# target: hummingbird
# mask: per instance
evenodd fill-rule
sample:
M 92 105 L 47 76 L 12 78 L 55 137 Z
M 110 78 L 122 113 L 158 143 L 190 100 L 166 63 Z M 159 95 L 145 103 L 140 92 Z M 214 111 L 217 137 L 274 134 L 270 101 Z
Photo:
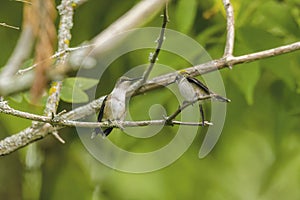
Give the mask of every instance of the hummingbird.
M 188 75 L 185 71 L 180 71 L 176 77 L 175 80 L 176 84 L 177 83 L 180 94 L 184 97 L 185 101 L 184 103 L 187 102 L 192 102 L 202 97 L 208 97 L 221 102 L 230 102 L 230 99 L 228 99 L 217 94 L 209 90 L 207 86 L 197 79 Z M 199 100 L 199 107 L 202 120 L 202 124 L 204 127 L 204 113 L 203 109 L 202 102 L 203 101 Z
M 121 76 L 118 80 L 114 88 L 110 94 L 105 97 L 100 108 L 100 110 L 98 116 L 98 122 L 107 121 L 113 122 L 113 121 L 117 122 L 124 121 L 126 114 L 126 109 L 127 91 L 129 87 L 133 81 L 139 79 L 137 78 L 129 78 L 125 76 Z M 92 137 L 93 139 L 97 134 L 101 133 L 102 136 L 108 136 L 111 132 L 113 129 L 113 127 L 109 127 L 103 130 L 99 127 L 94 130 Z M 118 126 L 122 129 L 124 128 L 120 125 Z

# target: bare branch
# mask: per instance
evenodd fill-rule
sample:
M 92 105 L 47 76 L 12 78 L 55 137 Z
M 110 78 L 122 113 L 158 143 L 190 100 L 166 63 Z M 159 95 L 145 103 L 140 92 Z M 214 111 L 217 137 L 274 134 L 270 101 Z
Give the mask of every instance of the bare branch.
M 74 51 L 81 50 L 87 48 L 93 47 L 94 45 L 90 44 L 92 45 L 86 45 L 75 47 L 71 47 L 67 49 L 56 53 L 49 58 L 46 60 L 54 59 L 58 58 L 58 57 L 62 56 L 67 53 L 70 53 Z M 32 70 L 38 66 L 38 65 L 47 60 L 37 63 L 34 64 L 24 69 L 18 70 L 16 74 L 19 75 L 23 75 L 23 74 L 28 72 Z M 56 71 L 63 71 L 56 68 L 53 68 L 55 69 L 50 72 L 53 74 L 60 74 Z M 57 73 L 53 73 L 53 71 L 55 72 Z M 51 78 L 51 74 L 49 77 Z M 52 78 L 54 78 L 53 76 Z
M 226 11 L 227 21 L 227 33 L 226 44 L 223 57 L 226 58 L 230 58 L 232 55 L 233 57 L 234 41 L 235 37 L 234 22 L 234 11 L 231 3 L 230 0 L 223 0 L 224 7 Z M 228 65 L 231 70 L 232 66 L 230 65 Z
M 138 4 L 122 17 L 114 23 L 98 36 L 93 40 L 98 46 L 106 41 L 110 38 L 119 33 L 130 29 L 136 27 L 140 26 L 145 23 L 153 16 L 154 16 L 165 3 L 165 1 L 157 0 L 144 0 Z M 36 123 L 34 122 L 32 126 L 17 134 L 6 138 L 0 142 L 0 149 L 1 155 L 9 153 L 29 144 L 30 143 L 47 136 L 49 132 L 53 131 L 54 129 L 46 124 L 40 122 Z M 32 83 L 33 77 L 34 77 L 32 71 L 21 76 L 17 76 L 10 79 L 11 80 L 0 86 L 0 95 L 6 95 L 14 93 L 29 87 Z M 75 118 L 88 115 L 101 105 L 103 98 L 100 99 L 89 104 L 64 115 L 61 117 L 66 117 Z M 49 113 L 48 110 L 54 110 L 49 108 L 45 111 Z M 103 49 L 102 45 L 97 51 Z M 66 40 L 63 42 L 67 42 L 70 40 Z M 79 114 L 76 117 L 75 114 Z M 87 53 L 89 51 L 84 51 Z
M 71 34 L 71 30 L 73 26 L 73 17 L 74 13 L 73 4 L 72 6 L 73 1 L 71 0 L 62 0 L 61 4 L 57 7 L 61 18 L 60 21 L 60 26 L 58 32 L 58 52 L 66 51 L 69 47 L 70 41 L 72 36 Z M 50 116 L 56 112 L 60 98 L 60 93 L 62 86 L 62 81 L 54 81 L 49 91 L 51 91 L 48 98 L 45 110 L 45 115 Z M 58 58 L 56 64 L 59 66 L 63 65 L 67 60 L 68 53 L 66 53 L 59 57 Z
M 96 48 L 93 49 L 92 56 L 95 55 L 100 55 L 102 51 L 109 47 L 104 46 L 105 42 L 108 46 L 114 46 L 110 41 L 109 44 L 106 43 L 106 42 L 110 40 L 115 36 L 127 30 L 133 29 L 134 28 L 139 27 L 146 23 L 154 16 L 159 12 L 162 7 L 166 4 L 167 0 L 145 0 L 141 1 L 130 10 L 101 33 L 92 40 L 91 43 L 95 44 Z
M 41 139 L 45 137 L 48 133 L 48 131 L 49 127 L 43 126 L 42 127 L 40 123 L 35 123 L 30 127 L 29 127 L 22 131 L 17 134 L 12 135 L 0 141 L 0 155 L 5 155 L 13 152 L 20 148 L 21 148 L 33 142 Z
M 235 57 L 233 56 L 229 56 L 191 67 L 185 70 L 192 76 L 195 76 L 224 68 L 227 66 L 239 64 L 247 62 L 252 62 L 261 59 L 295 51 L 300 49 L 300 42 L 296 42 L 291 44 L 267 50 L 250 54 Z M 30 143 L 40 139 L 48 135 L 48 132 L 52 132 L 62 128 L 61 126 L 55 127 L 51 126 L 50 123 L 54 124 L 58 122 L 49 117 L 45 119 L 51 121 L 46 124 L 43 122 L 34 122 L 32 126 L 19 133 L 6 138 L 0 142 L 0 155 L 8 154 Z M 76 120 L 95 113 L 95 110 L 100 108 L 102 102 L 104 97 L 97 99 L 86 105 L 77 108 L 67 113 L 63 114 L 58 118 L 66 127 L 68 122 L 70 126 L 80 126 L 84 127 L 86 126 L 90 127 L 92 122 L 84 122 L 70 121 L 72 120 Z M 166 85 L 173 83 L 177 72 L 171 73 L 160 76 L 146 82 L 134 95 L 136 95 L 165 86 Z M 28 81 L 34 77 L 30 77 L 31 72 L 27 72 L 19 79 L 12 79 L 13 82 L 8 83 L 15 87 L 19 84 L 26 88 L 24 85 L 23 78 L 27 76 Z M 100 126 L 113 126 L 108 122 L 98 123 L 94 122 L 95 127 Z M 159 123 L 165 122 L 165 120 L 157 121 L 143 122 L 139 122 L 136 124 Z M 124 126 L 129 125 L 137 122 L 123 122 Z M 106 40 L 108 36 L 104 34 L 101 40 L 102 42 Z M 15 92 L 20 90 L 9 88 Z M 10 94 L 11 90 L 7 90 L 6 94 Z M 0 94 L 2 94 L 2 87 L 0 87 Z M 191 125 L 188 121 L 183 123 Z M 129 28 L 124 25 L 124 29 Z M 176 121 L 172 121 L 174 125 Z M 200 123 L 193 123 L 198 125 Z M 144 21 L 139 19 L 138 21 Z M 121 22 L 125 24 L 125 21 Z M 183 122 L 177 122 L 182 124 Z
M 55 131 L 52 131 L 52 135 L 60 142 L 63 144 L 65 144 L 65 142 L 59 135 L 57 130 L 53 130 Z
M 203 126 L 202 122 L 184 122 L 173 120 L 171 126 L 174 125 L 179 125 L 194 126 Z M 213 123 L 206 121 L 204 121 L 205 126 L 209 126 L 214 124 Z
M 179 106 L 179 107 L 173 114 L 168 117 L 166 117 L 166 124 L 170 123 L 171 122 L 186 108 L 191 105 L 192 105 L 197 102 L 201 100 L 204 100 L 212 98 L 213 93 L 212 95 L 209 95 L 201 96 L 192 101 L 189 102 L 185 101 L 182 106 Z
M 113 48 L 114 44 L 110 42 L 109 47 L 103 45 L 105 42 L 112 38 L 119 33 L 124 32 L 133 28 L 136 28 L 141 26 L 148 22 L 152 17 L 156 15 L 159 11 L 165 4 L 168 0 L 144 0 L 139 3 L 121 17 L 115 22 L 93 39 L 92 39 L 90 43 L 92 47 L 97 47 L 97 49 L 93 48 L 93 55 L 97 55 L 108 48 Z M 15 76 L 4 82 L 0 80 L 0 95 L 5 96 L 27 89 L 31 87 L 34 77 L 33 72 L 29 70 L 29 72 L 21 76 Z M 67 65 L 60 66 L 60 70 L 55 68 L 50 70 L 51 78 L 57 78 L 56 73 L 60 73 L 58 74 L 61 75 L 73 70 L 77 70 L 81 63 L 81 62 L 89 53 L 92 48 L 88 48 L 86 49 L 82 49 L 82 52 L 76 52 L 70 56 L 69 61 L 71 61 L 74 65 L 71 67 Z M 74 60 L 78 60 L 78 62 L 73 62 Z M 83 46 L 89 46 L 84 44 Z M 57 52 L 63 52 L 62 50 Z M 81 1 L 85 2 L 84 0 Z
M 168 11 L 167 4 L 166 7 L 164 9 L 163 18 L 163 22 L 161 31 L 159 37 L 156 42 L 157 42 L 157 46 L 155 52 L 151 55 L 149 61 L 150 59 L 150 64 L 147 71 L 146 70 L 144 76 L 146 80 L 151 70 L 156 62 L 164 40 L 165 40 L 165 32 L 166 26 L 169 21 Z
M 0 104 L 0 112 L 3 113 L 11 115 L 16 116 L 23 118 L 32 120 L 34 121 L 49 122 L 51 121 L 51 117 L 44 116 L 33 114 L 30 113 L 17 110 L 14 109 L 9 106 L 6 101 L 1 101 Z
M 252 62 L 261 59 L 283 54 L 295 51 L 300 49 L 300 42 L 296 42 L 291 44 L 267 50 L 255 53 L 240 56 L 231 58 L 227 60 L 223 58 L 215 60 L 202 64 L 185 69 L 188 74 L 192 76 L 196 76 L 218 70 L 224 68 L 229 65 L 234 65 L 243 63 L 248 62 Z M 2 155 L 10 153 L 37 140 L 41 139 L 47 135 L 50 128 L 48 127 L 43 127 L 44 131 L 42 132 L 29 127 L 23 131 L 17 134 L 8 137 L 1 141 L 0 142 L 0 155 Z M 62 119 L 68 120 L 74 120 L 82 118 L 95 113 L 95 109 L 96 110 L 100 108 L 104 97 L 100 97 L 100 98 L 93 101 L 86 105 L 77 108 L 69 112 L 62 115 Z M 142 94 L 148 91 L 163 87 L 174 82 L 177 72 L 174 72 L 160 76 L 146 82 L 139 90 L 134 93 L 134 95 Z M 39 123 L 38 126 L 42 126 Z M 13 85 L 15 83 L 10 83 Z
M 25 60 L 29 57 L 32 50 L 33 45 L 35 37 L 34 36 L 34 31 L 35 33 L 34 26 L 34 17 L 30 16 L 32 15 L 32 8 L 31 4 L 27 4 L 23 6 L 23 18 L 22 31 L 19 38 L 14 50 L 5 66 L 2 69 L 0 76 L 0 91 L 3 84 L 5 89 L 5 84 L 10 81 Z
M 227 59 L 222 58 L 214 60 L 201 64 L 191 67 L 184 69 L 187 73 L 193 77 L 204 74 L 214 71 L 222 69 L 230 65 L 234 65 L 251 62 L 262 59 L 291 52 L 296 51 L 300 49 L 300 42 L 296 42 L 291 44 L 267 50 L 235 57 L 233 56 Z M 173 83 L 178 72 L 170 73 L 156 77 L 151 80 L 147 81 L 138 91 L 136 91 L 134 95 L 138 95 L 138 94 L 147 92 L 148 91 L 163 87 L 172 83 Z
M 31 5 L 33 4 L 29 1 L 21 0 L 15 0 L 14 1 L 23 3 Z M 12 1 L 14 0 L 12 0 L 10 0 Z
M 271 49 L 258 52 L 230 58 L 226 59 L 222 58 L 214 60 L 185 69 L 191 76 L 196 76 L 225 68 L 229 65 L 234 65 L 251 62 L 258 60 L 296 51 L 300 49 L 300 42 L 296 42 L 291 44 L 290 44 Z M 28 72 L 21 76 L 15 76 L 8 80 L 4 83 L 0 81 L 0 95 L 4 95 L 4 96 L 18 92 L 27 89 L 31 84 L 34 77 L 32 73 Z M 142 93 L 151 90 L 173 83 L 176 75 L 176 73 L 170 73 L 152 79 L 148 81 L 137 91 L 134 93 L 137 94 Z M 58 69 L 51 69 L 49 73 L 53 74 Z M 68 72 L 68 70 L 62 72 Z
M 167 24 L 169 21 L 168 11 L 168 7 L 167 3 L 166 3 L 163 14 L 163 21 L 161 30 L 160 34 L 158 38 L 155 42 L 157 43 L 157 46 L 154 53 L 151 53 L 149 57 L 150 64 L 149 65 L 146 69 L 142 76 L 142 78 L 141 80 L 136 82 L 130 87 L 128 92 L 128 96 L 132 96 L 132 94 L 146 82 L 154 66 L 158 59 L 159 54 L 163 43 L 165 39 L 165 32 Z
M 21 28 L 15 26 L 9 25 L 5 23 L 0 23 L 0 26 L 2 26 L 13 29 L 18 30 Z
M 32 49 L 32 47 L 34 40 L 33 31 L 31 26 L 27 25 L 28 26 L 23 27 L 21 34 L 13 53 L 12 54 L 7 63 L 2 69 L 0 76 L 0 81 L 2 82 L 14 75 L 18 70 L 21 65 L 24 61 L 24 60 L 28 58 Z
M 70 120 L 66 120 L 59 116 L 50 117 L 39 115 L 34 114 L 17 110 L 14 109 L 9 106 L 6 101 L 1 101 L 0 104 L 0 113 L 4 113 L 10 115 L 26 119 L 42 122 L 50 124 L 58 129 L 59 129 L 65 126 L 70 127 L 83 127 L 87 128 L 106 127 L 110 127 L 119 128 L 120 124 L 125 127 L 136 127 L 140 126 L 159 125 L 174 125 L 173 120 L 174 119 L 169 119 L 167 124 L 165 120 L 161 120 L 139 121 L 120 121 L 116 124 L 115 122 L 106 121 L 102 122 L 85 122 Z M 183 106 L 182 109 L 186 108 L 188 106 L 197 101 L 206 99 L 210 98 L 210 96 L 206 96 L 198 99 L 192 102 L 190 102 Z M 191 124 L 198 124 L 198 121 L 197 123 L 191 122 L 185 122 L 186 124 L 184 125 Z M 182 124 L 182 122 L 177 121 L 176 124 Z M 206 125 L 211 125 L 211 123 L 207 122 Z M 200 127 L 203 124 L 199 124 Z
M 72 35 L 71 34 L 71 30 L 73 26 L 73 18 L 74 12 L 73 1 L 71 0 L 62 0 L 60 5 L 57 7 L 60 17 L 60 24 L 58 32 L 58 52 L 66 51 L 68 50 Z M 56 113 L 60 99 L 60 94 L 62 87 L 62 81 L 53 81 L 50 89 L 49 90 L 49 96 L 47 100 L 46 107 L 44 111 L 45 115 L 49 117 Z M 58 68 L 67 62 L 67 59 L 68 53 L 66 53 L 59 57 L 58 58 L 56 62 Z M 64 141 L 58 134 L 57 129 L 50 131 L 55 138 L 62 143 L 64 143 Z

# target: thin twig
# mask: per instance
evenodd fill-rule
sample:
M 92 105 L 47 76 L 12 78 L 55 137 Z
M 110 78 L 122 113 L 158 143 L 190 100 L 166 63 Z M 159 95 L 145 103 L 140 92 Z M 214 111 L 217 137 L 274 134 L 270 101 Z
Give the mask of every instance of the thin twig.
M 91 55 L 100 55 L 106 48 L 105 44 L 110 46 L 108 47 L 114 46 L 112 38 L 119 34 L 137 27 L 139 27 L 146 23 L 159 12 L 161 8 L 165 5 L 168 0 L 142 0 L 121 17 L 112 24 L 106 29 L 93 39 L 92 39 L 91 43 L 95 44 L 96 46 L 91 53 Z
M 295 51 L 300 49 L 300 42 L 295 42 L 295 43 L 259 52 L 231 58 L 227 59 L 222 58 L 189 68 L 186 69 L 187 72 L 193 76 L 195 76 L 217 70 L 225 67 L 230 64 L 233 65 L 248 62 L 250 62 L 261 59 L 286 53 Z M 48 135 L 48 131 L 51 129 L 44 130 L 44 125 L 40 123 L 36 123 L 32 126 L 18 133 L 8 137 L 1 141 L 0 142 L 0 155 L 7 154 L 12 152 L 30 143 L 40 139 Z M 90 103 L 83 106 L 77 108 L 67 113 L 62 115 L 61 118 L 67 120 L 75 120 L 92 114 L 100 107 L 104 97 L 102 97 L 96 100 L 95 100 Z M 135 94 L 139 94 L 148 91 L 158 88 L 162 87 L 173 82 L 176 75 L 176 73 L 171 73 L 161 76 L 157 77 L 145 83 L 143 87 L 138 90 Z M 22 84 L 22 88 L 27 88 L 23 81 L 25 79 L 14 79 L 9 83 L 14 86 L 17 86 L 18 81 Z M 29 82 L 32 78 L 29 72 L 26 78 L 25 84 Z M 15 90 L 7 85 L 10 92 L 11 89 L 15 92 L 19 91 L 17 87 Z M 0 93 L 4 89 L 0 86 Z
M 25 3 L 31 5 L 32 5 L 32 3 L 28 1 L 22 0 L 10 0 L 13 1 Z
M 13 29 L 18 30 L 21 28 L 15 26 L 9 25 L 5 23 L 0 23 L 0 26 L 2 26 Z
M 262 59 L 291 52 L 296 51 L 300 49 L 300 42 L 296 42 L 291 44 L 282 46 L 275 48 L 254 53 L 244 55 L 235 57 L 234 56 L 230 58 L 226 59 L 222 58 L 214 60 L 201 64 L 184 69 L 189 75 L 193 77 L 205 74 L 214 71 L 220 70 L 227 67 L 229 65 L 234 65 L 251 62 Z M 138 91 L 136 91 L 134 95 L 137 95 L 143 93 L 166 86 L 174 82 L 176 76 L 177 76 L 178 72 L 170 73 L 156 77 L 151 80 L 147 81 Z
M 223 57 L 226 58 L 230 58 L 232 55 L 233 57 L 234 41 L 235 37 L 234 18 L 234 12 L 233 7 L 230 1 L 231 0 L 223 0 L 224 7 L 226 12 L 227 24 L 227 35 L 225 48 Z M 229 65 L 228 66 L 231 70 L 232 66 L 233 65 Z
M 19 75 L 23 75 L 23 74 L 32 70 L 38 66 L 39 65 L 43 63 L 41 62 L 45 62 L 51 59 L 55 59 L 62 56 L 67 53 L 70 53 L 74 51 L 80 50 L 94 46 L 95 45 L 91 44 L 89 45 L 85 45 L 76 47 L 72 47 L 62 51 L 56 53 L 47 59 L 42 61 L 38 63 L 36 63 L 24 69 L 18 70 L 16 74 Z
M 0 113 L 2 113 L 22 118 L 30 120 L 42 122 L 50 124 L 57 127 L 61 128 L 65 126 L 70 127 L 82 127 L 87 128 L 106 127 L 110 127 L 119 128 L 120 126 L 121 125 L 125 127 L 136 127 L 140 126 L 161 125 L 169 125 L 171 126 L 175 124 L 178 125 L 180 124 L 185 125 L 189 125 L 189 124 L 202 126 L 202 122 L 201 124 L 197 122 L 183 122 L 177 121 L 173 122 L 173 119 L 170 119 L 166 124 L 166 120 L 162 119 L 162 120 L 129 121 L 118 121 L 118 123 L 108 121 L 100 122 L 86 122 L 70 120 L 66 120 L 59 116 L 58 115 L 53 117 L 44 116 L 17 110 L 12 108 L 8 105 L 6 101 L 1 101 L 0 104 Z M 187 104 L 184 108 L 190 105 L 191 105 L 191 103 L 187 103 Z M 202 100 L 206 99 L 211 97 L 203 97 Z M 207 122 L 206 125 L 212 125 L 211 123 Z M 55 133 L 58 130 L 54 130 Z M 59 140 L 62 141 L 62 139 Z
M 49 73 L 54 80 L 57 78 L 56 73 L 60 76 L 65 74 L 71 71 L 78 70 L 78 68 L 82 66 L 82 60 L 85 59 L 88 54 L 91 53 L 89 56 L 93 56 L 101 54 L 101 52 L 107 50 L 105 49 L 114 47 L 114 43 L 109 42 L 109 46 L 105 46 L 104 44 L 116 35 L 129 30 L 135 28 L 139 27 L 145 24 L 156 15 L 159 11 L 165 4 L 168 0 L 145 0 L 140 2 L 117 20 L 106 29 L 89 42 L 96 47 L 94 48 L 90 48 L 82 49 L 82 52 L 74 52 L 74 54 L 71 54 L 69 60 L 73 64 L 72 68 L 67 65 L 63 65 L 59 68 L 62 70 L 57 70 L 56 68 L 52 69 Z M 22 76 L 11 77 L 9 80 L 3 81 L 0 78 L 0 95 L 5 96 L 19 92 L 29 88 L 32 84 L 34 77 L 33 72 L 29 70 L 30 72 L 25 74 Z M 78 3 L 85 2 L 85 0 L 83 0 Z
M 0 79 L 4 78 L 8 79 L 16 73 L 20 66 L 24 61 L 24 60 L 28 58 L 31 52 L 34 41 L 34 37 L 32 27 L 30 25 L 24 26 L 16 46 L 12 54 L 7 63 L 2 69 L 0 76 Z
M 135 6 L 118 20 L 97 36 L 93 39 L 91 43 L 96 45 L 99 48 L 94 48 L 93 55 L 97 54 L 106 48 L 101 45 L 116 35 L 127 30 L 138 27 L 148 22 L 160 9 L 164 5 L 166 1 L 158 0 L 144 0 Z M 0 142 L 0 155 L 8 154 L 33 142 L 40 139 L 45 138 L 52 129 L 42 123 L 35 123 L 31 126 L 22 131 L 17 134 L 8 137 L 1 141 Z M 30 73 L 26 73 L 22 76 L 14 77 L 8 81 L 4 82 L 0 82 L 0 95 L 6 95 L 21 91 L 31 86 L 34 77 L 32 71 L 28 72 Z M 67 119 L 78 119 L 85 116 L 90 115 L 95 109 L 100 108 L 103 99 L 102 97 L 84 106 L 80 107 L 72 111 L 67 113 L 62 116 Z M 91 50 L 85 50 L 85 52 L 81 54 L 83 59 Z M 110 43 L 110 47 L 115 45 Z M 68 70 L 64 70 L 62 71 L 68 72 Z M 72 60 L 72 56 L 70 59 Z
M 288 53 L 296 51 L 300 49 L 300 42 L 296 42 L 291 44 L 290 44 L 258 52 L 229 58 L 227 59 L 222 58 L 214 60 L 201 64 L 184 69 L 189 74 L 193 77 L 211 72 L 225 68 L 229 65 L 234 65 L 251 62 L 271 57 Z M 4 82 L 0 80 L 0 95 L 6 96 L 12 94 L 19 92 L 28 88 L 31 84 L 34 77 L 31 72 L 23 74 L 23 76 L 13 77 L 8 80 Z M 175 77 L 179 73 L 175 72 L 156 77 L 146 82 L 142 87 L 137 90 L 134 94 L 135 95 L 166 86 L 174 82 Z M 49 73 L 51 74 L 56 69 L 51 69 Z M 67 70 L 63 72 L 67 73 Z
M 34 23 L 35 19 L 31 16 L 32 12 L 32 6 L 28 5 L 24 5 L 23 8 L 23 17 L 22 30 L 20 34 L 19 38 L 13 52 L 8 60 L 6 64 L 2 69 L 0 76 L 0 82 L 5 83 L 9 80 L 13 79 L 12 78 L 25 60 L 28 59 L 32 51 L 32 49 L 34 42 L 35 37 L 34 36 L 35 29 L 33 28 L 35 27 Z
M 171 126 L 174 125 L 179 125 L 194 126 L 203 126 L 202 122 L 185 122 L 173 120 L 171 124 Z M 213 124 L 212 122 L 204 121 L 204 125 L 207 126 L 213 125 Z
M 62 0 L 61 4 L 57 7 L 61 18 L 60 19 L 60 24 L 58 32 L 58 52 L 67 51 L 65 50 L 69 48 L 69 44 L 71 39 L 71 33 L 70 31 L 73 26 L 73 16 L 74 12 L 71 0 Z M 53 81 L 51 87 L 49 91 L 49 95 L 44 112 L 47 117 L 51 117 L 52 115 L 56 113 L 58 105 L 60 98 L 60 93 L 62 86 L 62 81 Z M 47 135 L 49 131 L 50 132 L 57 131 L 50 127 L 46 124 L 38 124 L 42 127 L 38 127 L 36 131 L 35 130 L 34 126 L 34 122 L 31 128 L 35 131 L 32 132 L 41 131 L 42 131 L 42 135 Z M 64 54 L 58 58 L 56 64 L 61 65 L 65 63 L 67 59 L 67 53 Z M 58 138 L 58 134 L 56 134 L 55 137 Z M 62 141 L 61 137 L 59 140 Z
M 60 142 L 63 144 L 65 144 L 65 142 L 59 135 L 57 130 L 53 130 L 55 131 L 52 131 L 52 135 Z
M 192 105 L 197 102 L 201 100 L 206 100 L 212 98 L 212 95 L 204 95 L 206 96 L 201 96 L 192 101 L 184 101 L 183 105 L 179 106 L 177 110 L 171 115 L 168 117 L 166 117 L 166 124 L 168 124 L 174 120 L 184 109 L 191 105 Z
M 163 22 L 161 30 L 159 37 L 156 41 L 157 42 L 157 46 L 155 52 L 151 54 L 149 61 L 150 61 L 150 64 L 147 69 L 144 73 L 143 75 L 143 79 L 146 81 L 148 79 L 149 75 L 153 68 L 155 64 L 158 59 L 159 54 L 163 43 L 165 39 L 165 32 L 166 26 L 169 21 L 168 10 L 167 3 L 164 9 L 163 16 Z
M 142 79 L 134 83 L 129 90 L 128 95 L 129 96 L 130 96 L 139 88 L 146 82 L 154 66 L 158 59 L 159 54 L 163 43 L 165 39 L 165 32 L 168 21 L 169 23 L 168 8 L 168 4 L 166 3 L 163 13 L 163 21 L 161 30 L 160 34 L 158 38 L 155 42 L 157 42 L 157 46 L 154 53 L 151 53 L 150 56 L 149 60 L 150 62 L 149 66 L 148 66 L 142 76 Z
M 223 58 L 215 60 L 202 64 L 185 69 L 186 72 L 192 76 L 195 76 L 224 68 L 229 64 L 234 65 L 243 63 L 247 62 L 251 62 L 262 59 L 295 51 L 300 50 L 300 42 L 296 42 L 291 44 L 282 46 L 275 48 L 263 51 L 231 58 L 227 60 L 223 59 Z M 33 127 L 29 127 L 24 130 L 18 133 L 8 137 L 0 141 L 0 155 L 8 154 L 31 143 L 35 141 L 43 138 L 47 136 L 49 132 L 35 129 Z M 61 118 L 67 120 L 75 120 L 80 119 L 95 113 L 95 110 L 100 108 L 103 100 L 105 96 L 103 96 L 87 104 L 77 108 L 62 115 Z M 178 72 L 174 72 L 160 76 L 146 82 L 134 95 L 145 93 L 145 92 L 163 87 L 174 82 L 174 80 Z M 15 87 L 20 79 L 14 79 L 14 82 L 8 82 L 6 86 L 10 91 L 16 92 L 20 90 L 13 90 L 12 85 Z M 40 123 L 34 126 L 42 128 Z M 28 80 L 30 77 L 30 73 L 26 74 Z M 3 84 L 1 88 L 0 86 L 0 91 L 3 91 Z
M 68 51 L 67 50 L 67 48 L 68 50 L 72 35 L 71 34 L 71 30 L 73 26 L 73 18 L 74 12 L 73 1 L 71 0 L 62 0 L 61 4 L 57 7 L 59 14 L 61 18 L 60 20 L 60 24 L 58 32 L 58 52 Z M 44 111 L 45 115 L 49 117 L 56 113 L 60 99 L 60 94 L 62 87 L 62 81 L 54 81 L 49 91 L 49 96 L 47 100 L 46 107 Z M 62 65 L 67 62 L 67 59 L 68 53 L 64 53 L 62 56 L 58 57 L 56 64 L 59 66 Z M 55 138 L 59 138 L 59 141 L 63 141 L 63 139 L 59 137 L 59 136 L 56 129 L 54 132 L 55 134 Z

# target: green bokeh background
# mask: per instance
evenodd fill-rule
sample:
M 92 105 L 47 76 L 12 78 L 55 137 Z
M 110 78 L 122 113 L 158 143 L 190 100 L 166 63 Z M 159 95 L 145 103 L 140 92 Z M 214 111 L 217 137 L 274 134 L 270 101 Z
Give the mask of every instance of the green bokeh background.
M 237 66 L 231 70 L 227 69 L 221 70 L 227 94 L 232 101 L 227 108 L 227 116 L 222 134 L 217 144 L 211 153 L 203 159 L 198 159 L 198 153 L 207 129 L 200 129 L 197 136 L 188 151 L 171 165 L 161 170 L 145 174 L 130 174 L 117 171 L 104 166 L 91 156 L 81 143 L 75 129 L 69 128 L 60 131 L 60 135 L 67 141 L 63 146 L 51 136 L 0 159 L 0 199 L 205 199 L 209 200 L 230 199 L 267 199 L 300 199 L 300 69 L 300 51 Z M 300 0 L 234 0 L 236 32 L 235 56 L 275 47 L 300 40 Z M 221 0 L 202 1 L 198 0 L 176 0 L 171 3 L 169 9 L 170 21 L 168 28 L 185 33 L 200 43 L 214 59 L 222 56 L 225 42 L 226 22 Z M 101 0 L 91 0 L 76 9 L 72 37 L 71 46 L 75 46 L 94 37 L 139 1 Z M 131 151 L 140 152 L 156 149 L 168 143 L 176 133 L 176 127 L 165 127 L 160 133 L 152 138 L 143 140 L 127 137 L 117 130 L 108 137 L 123 148 Z M 133 53 L 123 56 L 112 64 L 106 72 L 107 76 L 101 79 L 98 90 L 98 96 L 106 94 L 113 88 L 115 80 L 133 66 L 147 62 L 149 51 Z M 168 110 L 175 110 L 178 102 L 170 100 L 171 94 L 166 90 L 158 90 L 136 98 L 131 106 L 135 118 L 140 119 L 148 115 L 148 109 L 156 98 Z M 22 3 L 5 0 L 0 3 L 0 21 L 15 26 L 22 26 Z M 0 27 L 0 66 L 4 66 L 16 43 L 21 31 Z M 19 131 L 30 125 L 30 121 L 0 114 L 1 139 Z M 28 103 L 25 92 L 24 95 L 8 99 L 11 106 L 17 109 L 41 114 L 44 107 L 34 106 Z M 173 55 L 162 52 L 159 62 L 177 69 L 189 67 L 188 63 L 176 59 Z M 161 19 L 158 14 L 146 26 L 160 27 Z M 59 109 L 71 110 L 71 104 L 62 101 Z M 205 106 L 207 116 L 209 116 L 209 103 Z M 107 87 L 101 88 L 103 81 Z

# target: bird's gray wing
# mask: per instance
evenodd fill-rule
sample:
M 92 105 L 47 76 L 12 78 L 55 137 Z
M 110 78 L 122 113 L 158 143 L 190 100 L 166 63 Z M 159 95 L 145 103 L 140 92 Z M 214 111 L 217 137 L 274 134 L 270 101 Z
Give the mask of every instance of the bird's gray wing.
M 104 98 L 104 99 L 100 108 L 100 110 L 98 116 L 98 122 L 101 122 L 104 114 L 104 111 L 105 105 L 108 95 Z
M 100 122 L 101 122 L 104 114 L 104 111 L 105 105 L 108 95 L 104 98 L 104 99 L 100 108 L 100 111 L 99 112 L 97 121 Z M 92 133 L 92 138 L 93 138 L 100 133 L 102 135 L 106 135 L 104 136 L 109 135 L 105 133 L 107 132 L 105 132 L 106 130 L 103 133 L 103 131 L 100 127 L 96 127 L 98 128 L 95 128 L 93 134 Z
M 195 78 L 191 77 L 186 77 L 186 78 L 188 81 L 189 82 L 192 84 L 195 84 L 196 85 L 204 91 L 205 93 L 210 94 L 210 92 L 207 86 L 202 83 L 202 82 Z

